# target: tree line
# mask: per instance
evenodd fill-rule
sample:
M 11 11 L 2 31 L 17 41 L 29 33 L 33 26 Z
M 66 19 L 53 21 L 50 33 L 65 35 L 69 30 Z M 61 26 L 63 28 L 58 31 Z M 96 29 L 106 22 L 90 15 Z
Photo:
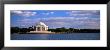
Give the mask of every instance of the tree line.
M 27 28 L 23 28 L 15 27 L 11 27 L 11 31 L 12 35 L 14 33 L 24 33 L 32 31 L 36 30 L 35 29 L 31 27 Z
M 81 29 L 69 28 L 68 29 L 64 27 L 60 28 L 52 29 L 48 29 L 48 31 L 57 32 L 64 32 L 77 33 L 100 33 L 100 29 Z
M 75 33 L 73 32 L 78 33 L 100 33 L 100 29 L 80 29 L 70 28 L 60 27 L 62 28 L 49 29 L 47 30 L 49 31 L 58 33 L 56 32 L 66 32 Z M 13 27 L 11 27 L 11 33 L 24 33 L 28 32 L 33 31 L 36 29 L 32 27 L 26 28 Z

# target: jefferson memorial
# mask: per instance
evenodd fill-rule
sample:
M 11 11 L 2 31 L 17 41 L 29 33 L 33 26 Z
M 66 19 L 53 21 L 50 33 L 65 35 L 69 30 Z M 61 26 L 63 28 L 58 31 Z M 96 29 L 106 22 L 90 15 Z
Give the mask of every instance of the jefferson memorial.
M 48 27 L 45 23 L 41 22 L 37 23 L 35 27 L 35 31 L 31 31 L 28 33 L 53 33 L 50 31 L 48 31 Z
M 39 22 L 36 26 L 36 31 L 47 31 L 48 30 L 48 26 L 42 22 Z

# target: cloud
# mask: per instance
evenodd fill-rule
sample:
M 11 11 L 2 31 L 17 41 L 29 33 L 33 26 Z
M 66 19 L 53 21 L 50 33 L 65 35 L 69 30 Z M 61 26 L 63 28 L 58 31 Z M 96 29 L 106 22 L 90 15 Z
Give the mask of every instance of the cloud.
M 47 17 L 49 16 L 46 17 L 42 16 L 44 17 L 40 16 L 39 15 L 39 14 L 36 13 L 38 12 L 28 11 L 23 11 L 15 10 L 17 11 L 14 10 L 10 12 L 12 12 L 13 13 L 24 17 L 28 17 L 35 16 L 35 18 L 23 18 L 19 20 L 15 20 L 18 21 L 15 23 L 18 23 L 14 25 L 18 26 L 16 25 L 24 27 L 29 27 L 35 25 L 36 25 L 37 22 L 41 21 L 45 23 L 47 25 L 52 28 L 65 27 L 70 28 L 70 27 L 74 28 L 72 27 L 77 28 L 88 28 L 92 29 L 96 28 L 100 28 L 100 18 L 99 14 L 100 16 L 100 11 L 96 10 L 89 10 L 91 11 L 87 10 L 88 11 L 84 10 L 83 12 L 83 10 L 69 11 L 66 13 L 70 15 L 68 16 L 51 16 Z M 58 14 L 56 12 L 52 11 L 48 12 L 41 12 L 40 15 L 45 15 L 45 16 L 48 15 L 56 15 L 54 13 Z M 40 17 L 38 18 L 34 15 L 37 15 Z M 97 14 L 97 18 L 96 16 Z M 89 17 L 90 16 L 92 17 Z
M 70 20 L 66 21 L 45 21 L 46 24 L 51 28 L 66 27 L 67 28 L 76 28 L 85 29 L 83 28 L 88 29 L 88 28 L 91 29 L 99 29 L 100 27 L 100 22 L 98 21 L 99 22 L 93 21 L 91 21 L 89 22 L 85 20 L 79 21 Z
M 34 26 L 43 19 L 39 18 L 35 18 L 33 19 L 27 18 L 21 18 L 23 19 L 18 19 L 16 20 L 16 24 L 11 25 L 14 26 L 26 27 Z
M 29 17 L 37 15 L 37 12 L 29 11 L 16 10 L 12 10 L 11 13 L 16 14 L 20 16 L 27 17 Z
M 41 13 L 44 15 L 49 15 L 51 13 Z
M 54 12 L 51 12 L 49 13 L 54 14 Z
M 46 18 L 38 18 L 36 19 L 43 20 L 99 20 L 101 18 L 96 18 L 84 17 L 50 17 Z
M 65 12 L 71 16 L 87 16 L 96 15 L 100 15 L 100 11 L 98 10 L 75 10 L 73 11 Z
M 45 12 L 41 14 L 46 15 L 54 14 L 54 12 Z
M 32 26 L 35 22 L 34 23 L 32 19 L 23 18 L 25 19 L 17 20 L 16 19 L 16 24 L 17 24 L 22 27 L 28 26 Z
M 30 19 L 24 19 L 20 20 L 16 20 L 19 22 L 27 22 L 32 20 Z
M 20 26 L 23 27 L 35 26 L 39 21 L 45 22 L 44 23 L 50 27 L 48 28 L 57 28 L 62 27 L 71 28 L 69 27 L 74 28 L 85 28 L 96 29 L 100 28 L 100 19 L 98 18 L 92 18 L 84 17 L 80 18 L 70 17 L 55 17 L 57 18 L 53 17 L 48 17 L 50 18 L 36 18 L 34 19 L 26 18 L 19 20 L 18 19 L 16 23 Z
M 13 12 L 11 13 L 22 14 L 23 12 L 18 10 L 14 10 L 10 12 Z
M 99 29 L 100 27 L 100 18 L 95 18 L 83 17 L 79 18 L 71 17 L 55 17 L 57 18 L 53 17 L 49 17 L 51 18 L 45 18 L 41 20 L 46 23 L 50 28 L 64 27 L 71 28 L 69 27 L 76 28 L 83 28 L 81 29 L 86 28 L 89 29 L 87 28 L 94 29 Z

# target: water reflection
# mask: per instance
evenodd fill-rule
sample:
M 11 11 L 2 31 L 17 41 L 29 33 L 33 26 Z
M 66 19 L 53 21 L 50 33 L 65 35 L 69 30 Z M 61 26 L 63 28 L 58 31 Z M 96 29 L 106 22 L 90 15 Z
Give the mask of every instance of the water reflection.
M 40 34 L 39 37 L 41 40 L 45 40 L 49 38 L 47 37 L 50 35 L 46 34 Z
M 11 40 L 100 40 L 100 33 L 73 33 L 69 34 L 12 34 L 11 36 Z

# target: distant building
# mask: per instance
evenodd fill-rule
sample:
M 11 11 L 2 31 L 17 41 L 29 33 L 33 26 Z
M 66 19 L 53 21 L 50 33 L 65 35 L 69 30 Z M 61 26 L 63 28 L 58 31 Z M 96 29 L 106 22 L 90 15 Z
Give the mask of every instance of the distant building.
M 35 27 L 35 31 L 31 31 L 27 33 L 53 33 L 55 32 L 48 31 L 48 26 L 42 22 L 41 22 L 37 23 L 37 25 Z
M 42 22 L 39 22 L 36 26 L 36 31 L 47 31 L 48 30 L 48 26 Z

